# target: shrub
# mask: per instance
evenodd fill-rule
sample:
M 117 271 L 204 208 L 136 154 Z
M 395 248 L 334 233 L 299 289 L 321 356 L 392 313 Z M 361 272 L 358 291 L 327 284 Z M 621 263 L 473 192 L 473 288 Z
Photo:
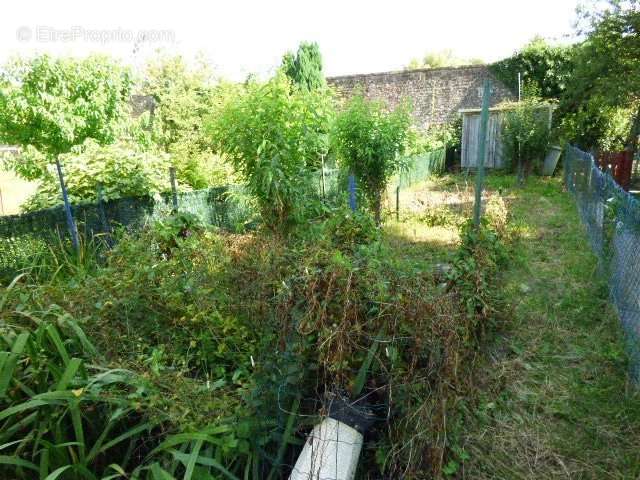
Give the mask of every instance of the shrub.
M 152 115 L 145 114 L 138 119 L 142 131 L 136 136 L 143 145 L 155 147 L 171 155 L 173 163 L 181 180 L 195 189 L 205 188 L 214 185 L 225 185 L 231 182 L 233 172 L 212 150 L 210 141 L 204 127 L 204 119 L 220 102 L 236 93 L 240 87 L 224 82 L 216 83 L 210 70 L 206 64 L 198 64 L 191 68 L 182 57 L 161 55 L 149 61 L 140 86 L 141 93 L 153 97 L 155 104 Z
M 327 136 L 333 109 L 330 96 L 326 90 L 305 91 L 293 87 L 282 73 L 264 84 L 250 82 L 243 93 L 226 101 L 213 116 L 210 125 L 211 138 L 216 150 L 223 154 L 246 179 L 248 189 L 257 199 L 264 221 L 272 228 L 285 229 L 304 215 L 304 209 L 310 189 L 310 172 L 318 167 L 328 148 Z
M 550 138 L 549 113 L 549 105 L 532 98 L 508 106 L 502 128 L 503 152 L 505 156 L 508 169 L 512 171 L 517 168 L 526 176 L 535 168 L 541 165 L 548 147 Z
M 70 199 L 72 203 L 93 202 L 97 199 L 98 186 L 102 184 L 104 200 L 108 200 L 131 196 L 142 196 L 170 190 L 169 173 L 170 160 L 168 155 L 138 151 L 134 145 L 122 143 L 101 146 L 92 141 L 87 141 L 84 145 L 67 154 L 60 155 L 60 160 L 63 168 Z M 61 197 L 57 178 L 54 172 L 49 172 L 42 180 L 36 192 L 22 207 L 26 210 L 35 210 L 61 204 Z
M 337 117 L 333 134 L 333 141 L 340 161 L 356 178 L 362 187 L 376 218 L 376 223 L 380 224 L 381 210 L 381 197 L 389 179 L 401 164 L 400 155 L 404 150 L 411 120 L 407 106 L 402 104 L 390 113 L 381 102 L 367 100 L 361 96 L 355 96 L 347 104 L 345 108 Z

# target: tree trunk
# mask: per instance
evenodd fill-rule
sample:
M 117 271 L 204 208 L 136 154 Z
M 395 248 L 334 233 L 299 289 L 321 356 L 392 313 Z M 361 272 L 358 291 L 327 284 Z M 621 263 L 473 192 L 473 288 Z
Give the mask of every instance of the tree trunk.
M 79 251 L 79 240 L 77 228 L 73 217 L 67 191 L 61 166 L 58 155 L 56 157 L 56 166 L 64 204 L 64 208 L 68 227 L 73 247 L 77 254 Z
M 379 190 L 376 194 L 375 202 L 374 204 L 374 208 L 375 222 L 378 227 L 381 225 L 381 202 L 382 196 L 380 191 Z

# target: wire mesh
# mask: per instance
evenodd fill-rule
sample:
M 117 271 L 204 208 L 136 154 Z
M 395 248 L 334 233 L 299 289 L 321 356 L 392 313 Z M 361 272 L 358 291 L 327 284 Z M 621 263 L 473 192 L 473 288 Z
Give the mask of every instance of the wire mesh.
M 603 172 L 598 168 L 593 156 L 574 147 L 568 146 L 565 153 L 565 184 L 576 200 L 581 219 L 585 226 L 590 243 L 599 260 L 599 272 L 608 282 L 612 302 L 616 309 L 624 332 L 629 359 L 629 374 L 634 383 L 640 383 L 640 256 L 637 252 L 640 241 L 640 201 L 621 188 L 608 172 Z
M 29 259 L 36 257 L 40 253 L 46 253 L 50 245 L 66 241 L 69 235 L 63 205 L 19 215 L 0 216 L 0 277 L 13 274 L 30 263 Z M 118 228 L 124 228 L 130 231 L 136 231 L 155 221 L 170 215 L 173 210 L 172 194 L 165 194 L 152 197 L 135 197 L 118 199 L 96 203 L 74 205 L 72 211 L 82 238 L 90 238 L 108 233 Z M 178 193 L 177 198 L 180 211 L 195 214 L 204 224 L 234 231 L 253 219 L 254 212 L 241 186 L 230 186 Z
M 397 177 L 396 181 L 391 183 L 395 183 L 402 188 L 410 186 L 425 180 L 432 175 L 443 174 L 445 167 L 445 157 L 446 151 L 444 148 L 427 152 L 406 158 L 406 167 L 401 170 Z
M 41 254 L 46 254 L 51 246 L 68 241 L 69 234 L 63 205 L 18 215 L 0 216 L 0 278 L 10 277 L 26 266 L 31 265 L 31 260 Z M 99 202 L 73 205 L 72 212 L 82 238 L 104 237 L 119 227 L 130 231 L 136 231 L 171 214 L 175 210 L 172 192 L 152 197 L 131 197 Z M 203 224 L 237 232 L 255 221 L 257 214 L 250 197 L 241 185 L 228 186 L 176 193 L 179 211 L 195 214 Z M 445 150 L 443 149 L 408 158 L 407 167 L 389 183 L 408 186 L 425 179 L 430 175 L 444 171 Z M 347 172 L 337 168 L 326 168 L 313 174 L 313 180 L 318 194 L 332 204 L 343 200 L 348 189 Z

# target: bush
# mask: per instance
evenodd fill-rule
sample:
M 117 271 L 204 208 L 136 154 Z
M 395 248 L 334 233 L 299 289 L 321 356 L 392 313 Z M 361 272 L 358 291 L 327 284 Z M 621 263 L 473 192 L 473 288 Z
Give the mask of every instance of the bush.
M 438 149 L 459 147 L 461 143 L 462 127 L 462 118 L 461 117 L 451 122 L 441 125 L 434 125 L 423 131 L 413 128 L 410 129 L 407 139 L 407 149 L 406 153 L 409 155 L 417 155 Z
M 326 90 L 316 89 L 310 91 L 294 88 L 282 73 L 264 84 L 250 82 L 243 93 L 226 101 L 212 117 L 209 130 L 215 149 L 226 157 L 246 180 L 248 189 L 257 199 L 264 220 L 271 228 L 284 229 L 304 216 L 308 195 L 311 190 L 310 172 L 320 166 L 321 159 L 328 151 L 327 137 L 333 110 L 331 99 Z
M 104 200 L 108 200 L 132 196 L 143 196 L 170 190 L 169 172 L 170 160 L 168 155 L 138 151 L 134 145 L 124 143 L 102 146 L 90 140 L 72 152 L 59 156 L 71 203 L 95 202 L 97 198 L 98 186 L 102 184 Z M 51 170 L 42 179 L 37 191 L 23 206 L 25 210 L 30 211 L 55 206 L 62 202 L 58 177 L 56 172 Z
M 506 111 L 502 129 L 503 150 L 508 170 L 513 171 L 517 168 L 526 176 L 535 168 L 540 167 L 546 154 L 550 139 L 549 114 L 549 105 L 534 99 L 528 99 L 508 106 Z
M 400 156 L 404 151 L 411 120 L 407 106 L 402 104 L 390 113 L 381 102 L 367 100 L 361 96 L 355 96 L 347 104 L 345 108 L 337 117 L 333 134 L 333 141 L 340 161 L 346 169 L 353 173 L 364 191 L 371 208 L 374 212 L 377 225 L 381 222 L 381 197 L 389 179 L 401 164 Z

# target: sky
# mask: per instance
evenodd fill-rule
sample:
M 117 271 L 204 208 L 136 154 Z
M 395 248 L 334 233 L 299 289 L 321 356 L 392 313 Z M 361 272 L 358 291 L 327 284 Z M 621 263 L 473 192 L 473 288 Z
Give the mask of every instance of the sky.
M 241 80 L 251 73 L 264 77 L 275 71 L 285 50 L 295 50 L 301 41 L 317 41 L 323 54 L 325 72 L 328 76 L 400 70 L 413 58 L 420 58 L 428 51 L 451 49 L 459 56 L 493 61 L 508 56 L 536 35 L 562 42 L 570 42 L 575 18 L 576 0 L 449 0 L 443 1 L 411 0 L 326 0 L 322 1 L 194 0 L 99 0 L 23 0 L 17 1 L 5 0 L 0 18 L 0 63 L 17 54 L 47 53 L 80 56 L 95 52 L 108 53 L 139 69 L 159 49 L 169 53 L 181 54 L 191 61 L 200 55 L 214 66 L 217 75 L 233 80 Z

